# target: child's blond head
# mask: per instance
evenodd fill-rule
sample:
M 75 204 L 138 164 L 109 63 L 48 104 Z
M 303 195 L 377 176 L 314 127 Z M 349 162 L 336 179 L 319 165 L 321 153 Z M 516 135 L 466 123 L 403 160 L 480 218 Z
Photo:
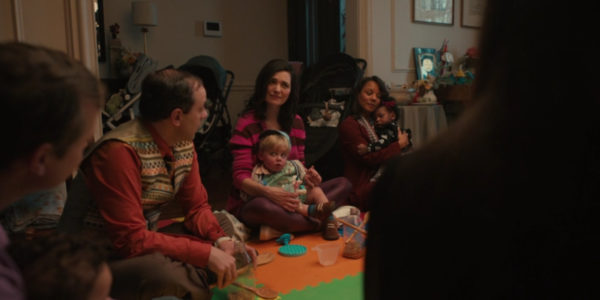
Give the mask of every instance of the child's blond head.
M 260 134 L 259 138 L 258 149 L 258 153 L 263 153 L 266 151 L 271 151 L 275 150 L 283 152 L 287 154 L 291 151 L 291 145 L 289 137 L 286 133 L 278 130 L 267 130 Z

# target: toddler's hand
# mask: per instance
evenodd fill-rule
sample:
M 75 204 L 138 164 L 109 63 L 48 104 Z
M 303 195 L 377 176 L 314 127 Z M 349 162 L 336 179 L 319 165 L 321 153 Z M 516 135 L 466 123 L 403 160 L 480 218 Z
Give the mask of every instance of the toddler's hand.
M 307 171 L 305 177 L 305 183 L 307 187 L 311 188 L 316 187 L 321 185 L 322 179 L 318 172 L 314 169 L 314 166 L 311 166 Z

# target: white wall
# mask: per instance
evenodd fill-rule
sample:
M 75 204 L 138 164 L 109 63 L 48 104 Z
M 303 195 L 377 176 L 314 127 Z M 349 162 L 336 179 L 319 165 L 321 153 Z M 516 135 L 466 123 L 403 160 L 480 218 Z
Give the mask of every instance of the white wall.
M 192 57 L 198 55 L 208 55 L 217 59 L 225 69 L 233 71 L 235 75 L 234 85 L 228 100 L 229 108 L 233 118 L 243 107 L 243 101 L 247 99 L 252 91 L 255 78 L 263 65 L 272 58 L 288 58 L 287 37 L 287 1 L 277 0 L 202 0 L 151 0 L 156 4 L 158 12 L 158 26 L 149 28 L 148 39 L 148 55 L 159 62 L 159 67 L 170 65 L 178 67 Z M 116 23 L 120 25 L 119 39 L 124 47 L 139 52 L 143 52 L 143 37 L 139 27 L 133 24 L 131 14 L 131 0 L 104 0 L 104 16 L 106 36 L 110 37 L 109 25 Z M 223 36 L 219 38 L 203 36 L 201 25 L 203 20 L 222 21 Z M 105 62 L 101 66 L 101 78 L 110 77 L 108 66 Z
M 352 0 L 361 2 L 362 11 L 357 22 L 359 23 L 358 36 L 359 44 L 367 45 L 352 55 L 367 59 L 369 66 L 366 73 L 381 77 L 384 81 L 392 86 L 399 85 L 413 81 L 416 78 L 412 48 L 419 47 L 439 49 L 445 37 L 449 40 L 448 49 L 456 58 L 462 56 L 469 47 L 477 46 L 479 29 L 461 27 L 460 22 L 461 15 L 460 11 L 461 7 L 460 0 L 454 0 L 454 24 L 449 26 L 414 23 L 412 19 L 413 0 L 363 0 Z
M 252 91 L 254 80 L 261 66 L 270 58 L 287 58 L 287 0 L 203 0 L 152 0 L 157 4 L 159 25 L 150 29 L 148 36 L 149 55 L 159 61 L 159 67 L 170 65 L 179 66 L 193 56 L 203 54 L 215 57 L 225 68 L 233 71 L 236 76 L 228 104 L 233 118 L 243 109 L 243 103 Z M 350 55 L 366 59 L 368 63 L 367 74 L 376 74 L 392 86 L 410 82 L 415 78 L 412 47 L 439 48 L 445 38 L 449 39 L 449 50 L 457 58 L 465 53 L 466 49 L 477 44 L 478 29 L 460 27 L 460 0 L 454 0 L 454 25 L 447 26 L 412 23 L 412 0 L 347 0 L 347 51 Z M 131 0 L 104 0 L 106 35 L 110 35 L 108 27 L 116 22 L 121 26 L 120 38 L 124 46 L 135 51 L 143 51 L 143 39 L 138 27 L 131 23 Z M 223 38 L 204 37 L 200 29 L 196 28 L 203 20 L 222 21 Z M 105 78 L 109 74 L 106 64 L 101 64 L 100 75 Z
M 0 41 L 15 40 L 16 38 L 16 34 L 14 25 L 13 14 L 12 15 L 13 9 L 12 4 L 10 0 L 0 0 Z

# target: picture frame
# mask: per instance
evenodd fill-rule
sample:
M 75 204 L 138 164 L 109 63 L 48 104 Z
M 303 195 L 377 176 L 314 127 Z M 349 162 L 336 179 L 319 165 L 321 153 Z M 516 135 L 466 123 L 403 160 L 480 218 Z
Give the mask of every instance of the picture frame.
M 454 0 L 413 0 L 413 22 L 418 23 L 422 23 L 444 25 L 448 25 L 450 26 L 454 24 Z
M 437 76 L 437 67 L 439 60 L 439 55 L 436 49 L 432 48 L 414 48 L 415 67 L 417 78 L 417 80 L 424 80 L 431 76 Z
M 461 5 L 461 26 L 471 28 L 480 28 L 482 22 L 486 4 L 487 0 L 462 0 Z

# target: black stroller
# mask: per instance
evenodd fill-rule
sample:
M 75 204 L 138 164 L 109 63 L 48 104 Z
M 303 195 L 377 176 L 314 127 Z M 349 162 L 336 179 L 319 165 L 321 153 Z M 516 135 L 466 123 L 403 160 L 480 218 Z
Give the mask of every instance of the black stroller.
M 200 164 L 207 163 L 215 159 L 214 155 L 220 153 L 224 156 L 229 156 L 226 146 L 230 138 L 232 129 L 230 116 L 227 104 L 227 100 L 234 78 L 234 72 L 224 69 L 221 65 L 214 57 L 203 55 L 193 57 L 177 69 L 189 72 L 199 77 L 203 80 L 207 95 L 206 107 L 209 113 L 206 121 L 196 134 L 194 141 L 196 150 L 199 155 L 199 160 Z M 207 169 L 205 165 L 202 169 Z
M 228 141 L 231 130 L 231 124 L 230 115 L 227 106 L 227 98 L 233 83 L 234 75 L 232 71 L 224 69 L 217 60 L 210 56 L 200 55 L 190 59 L 184 64 L 179 67 L 179 69 L 189 72 L 199 77 L 203 80 L 207 95 L 206 107 L 209 113 L 207 120 L 199 130 L 196 135 L 195 141 L 197 150 L 207 147 L 213 147 L 222 140 Z M 220 135 L 218 136 L 213 136 L 218 130 L 221 134 L 225 133 L 227 136 Z
M 353 89 L 363 76 L 367 64 L 365 60 L 342 53 L 338 53 L 326 57 L 306 70 L 302 75 L 299 111 L 306 125 L 305 158 L 307 166 L 314 165 L 325 180 L 342 175 L 343 167 L 338 140 L 338 131 L 337 127 L 349 113 L 353 104 L 352 94 Z

